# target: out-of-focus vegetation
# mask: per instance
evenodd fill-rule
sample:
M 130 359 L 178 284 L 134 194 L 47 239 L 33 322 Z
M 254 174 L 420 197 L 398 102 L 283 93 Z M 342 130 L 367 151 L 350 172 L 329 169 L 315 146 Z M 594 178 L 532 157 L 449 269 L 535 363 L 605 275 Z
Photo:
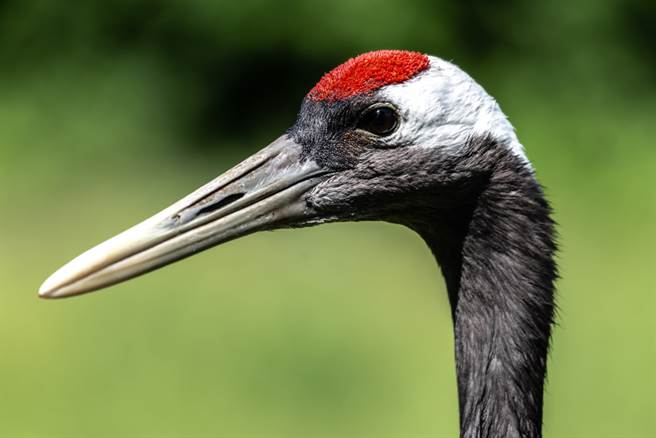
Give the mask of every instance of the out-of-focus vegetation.
M 75 255 L 154 212 L 270 141 L 291 124 L 303 95 L 325 71 L 356 53 L 382 48 L 408 48 L 438 55 L 461 65 L 493 94 L 513 121 L 555 208 L 561 239 L 558 327 L 555 331 L 546 397 L 545 436 L 653 436 L 656 432 L 656 342 L 654 261 L 656 206 L 656 151 L 651 133 L 656 112 L 656 12 L 652 1 L 519 2 L 408 0 L 392 2 L 338 1 L 84 1 L 0 1 L 0 436 L 456 436 L 457 405 L 449 312 L 442 280 L 426 247 L 410 231 L 387 224 L 339 224 L 309 229 L 260 234 L 239 240 L 107 291 L 67 301 L 47 302 L 36 299 L 36 289 L 48 274 Z

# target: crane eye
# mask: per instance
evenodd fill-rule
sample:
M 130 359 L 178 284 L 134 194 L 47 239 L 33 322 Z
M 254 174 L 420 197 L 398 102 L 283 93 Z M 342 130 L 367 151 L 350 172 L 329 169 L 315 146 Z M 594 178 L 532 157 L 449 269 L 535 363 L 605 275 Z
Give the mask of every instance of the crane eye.
M 374 134 L 380 136 L 385 136 L 390 134 L 395 131 L 398 126 L 399 118 L 398 114 L 395 109 L 389 106 L 375 106 L 365 110 L 358 121 L 357 128 Z

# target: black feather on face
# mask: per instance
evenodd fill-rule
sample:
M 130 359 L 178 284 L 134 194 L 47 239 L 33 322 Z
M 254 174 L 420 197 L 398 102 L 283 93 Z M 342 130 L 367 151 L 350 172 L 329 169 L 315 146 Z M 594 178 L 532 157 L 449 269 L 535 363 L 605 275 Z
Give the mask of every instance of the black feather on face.
M 311 159 L 324 168 L 335 170 L 344 170 L 354 167 L 359 160 L 359 156 L 368 150 L 381 145 L 375 136 L 358 129 L 358 122 L 367 109 L 376 104 L 381 103 L 373 96 L 359 96 L 348 100 L 336 101 L 314 101 L 308 98 L 304 100 L 295 125 L 287 132 L 296 142 L 302 146 L 304 158 Z
M 395 110 L 393 105 L 373 94 L 335 102 L 305 100 L 296 123 L 287 133 L 303 147 L 303 158 L 314 161 L 324 168 L 335 172 L 334 176 L 319 184 L 307 197 L 308 206 L 327 216 L 339 220 L 385 220 L 408 225 L 417 220 L 419 210 L 426 209 L 431 215 L 438 210 L 446 211 L 470 200 L 489 176 L 500 155 L 520 165 L 520 161 L 505 148 L 492 141 L 473 141 L 457 149 L 409 144 L 401 139 L 398 144 L 390 144 L 381 136 L 359 129 L 359 122 L 374 110 L 380 108 Z

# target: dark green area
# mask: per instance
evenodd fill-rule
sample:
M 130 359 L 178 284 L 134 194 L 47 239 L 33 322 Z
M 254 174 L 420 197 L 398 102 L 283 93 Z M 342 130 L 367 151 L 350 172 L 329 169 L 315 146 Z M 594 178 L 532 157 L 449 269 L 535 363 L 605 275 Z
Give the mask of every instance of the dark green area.
M 357 53 L 382 48 L 406 48 L 438 55 L 463 67 L 496 97 L 516 128 L 554 206 L 561 233 L 559 323 L 555 332 L 546 397 L 545 436 L 652 436 L 656 431 L 654 392 L 656 388 L 656 284 L 654 277 L 656 234 L 656 151 L 651 134 L 656 112 L 656 10 L 652 1 L 458 1 L 413 0 L 378 2 L 352 1 L 94 1 L 0 0 L 0 436 L 431 436 L 456 436 L 457 416 L 452 335 L 444 286 L 428 250 L 412 232 L 387 224 L 343 224 L 254 235 L 104 292 L 66 301 L 46 302 L 36 299 L 37 286 L 56 268 L 87 248 L 150 215 L 275 138 L 293 122 L 300 100 L 324 72 Z

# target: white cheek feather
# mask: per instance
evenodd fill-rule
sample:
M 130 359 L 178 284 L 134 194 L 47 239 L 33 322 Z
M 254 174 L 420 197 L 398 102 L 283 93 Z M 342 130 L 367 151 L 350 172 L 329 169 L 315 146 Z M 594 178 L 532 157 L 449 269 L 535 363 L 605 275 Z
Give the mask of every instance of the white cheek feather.
M 380 93 L 398 108 L 403 119 L 399 128 L 388 140 L 392 143 L 403 143 L 425 147 L 437 147 L 454 148 L 464 144 L 469 137 L 477 135 L 490 135 L 506 146 L 529 166 L 530 164 L 512 126 L 494 99 L 466 73 L 453 64 L 430 55 L 430 67 L 415 77 L 401 84 L 390 85 L 381 89 Z

